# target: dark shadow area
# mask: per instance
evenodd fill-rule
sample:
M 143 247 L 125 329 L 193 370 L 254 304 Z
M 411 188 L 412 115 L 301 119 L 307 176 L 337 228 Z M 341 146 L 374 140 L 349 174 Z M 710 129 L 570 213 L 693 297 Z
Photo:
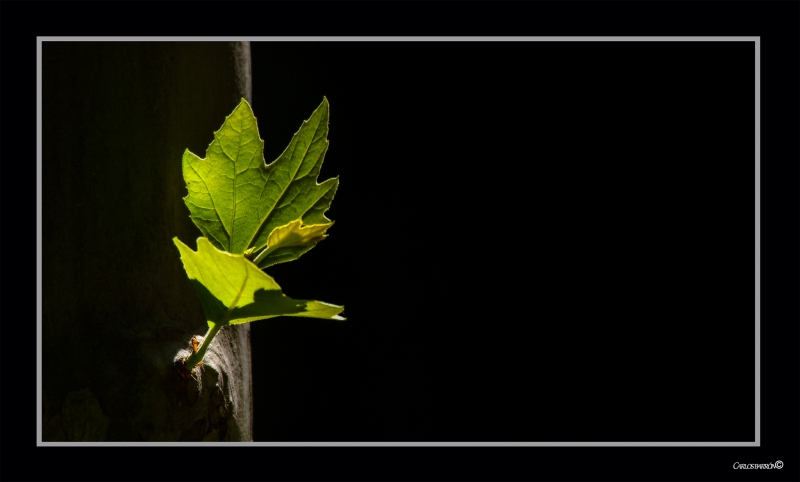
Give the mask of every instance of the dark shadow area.
M 294 300 L 286 296 L 279 290 L 271 290 L 259 289 L 254 292 L 254 302 L 234 309 L 231 314 L 231 319 L 244 318 L 256 316 L 269 315 L 277 313 L 286 314 L 305 312 L 306 300 Z
M 211 320 L 220 320 L 226 312 L 228 308 L 224 303 L 213 295 L 201 282 L 196 279 L 191 279 L 191 282 L 194 287 L 203 306 L 206 317 Z
M 246 305 L 235 308 L 231 311 L 230 320 L 260 316 L 270 316 L 278 314 L 302 313 L 305 309 L 307 300 L 294 300 L 286 296 L 279 290 L 271 290 L 259 289 L 254 292 L 254 302 Z M 205 312 L 210 320 L 221 320 L 229 308 L 211 293 L 204 285 L 197 280 L 191 280 L 206 311 Z
M 252 44 L 254 107 L 268 163 L 278 157 L 301 123 L 326 95 L 330 102 L 330 146 L 319 180 L 340 175 L 340 186 L 327 217 L 336 221 L 329 238 L 297 261 L 268 268 L 288 295 L 345 304 L 346 323 L 331 323 L 288 318 L 252 323 L 256 441 L 746 441 L 754 439 L 754 52 L 752 43 L 563 43 L 277 42 Z

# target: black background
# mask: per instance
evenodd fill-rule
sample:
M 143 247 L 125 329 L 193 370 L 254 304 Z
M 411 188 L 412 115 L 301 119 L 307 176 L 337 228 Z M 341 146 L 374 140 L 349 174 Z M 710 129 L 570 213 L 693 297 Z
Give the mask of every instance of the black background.
M 727 328 L 751 317 L 752 286 L 737 285 L 732 278 L 752 281 L 752 181 L 734 167 L 752 150 L 752 124 L 719 128 L 730 116 L 751 121 L 749 100 L 723 99 L 743 77 L 699 76 L 709 63 L 747 73 L 746 53 L 727 51 L 698 58 L 710 45 L 690 48 L 698 57 L 661 52 L 661 62 L 639 56 L 640 71 L 622 57 L 576 49 L 587 64 L 603 68 L 590 75 L 559 55 L 552 59 L 566 75 L 540 69 L 538 57 L 520 57 L 501 66 L 528 76 L 502 81 L 468 62 L 402 54 L 393 63 L 459 68 L 463 75 L 455 85 L 442 85 L 420 68 L 387 69 L 389 53 L 359 59 L 339 57 L 327 73 L 313 67 L 330 61 L 317 54 L 302 64 L 309 74 L 289 85 L 282 71 L 254 72 L 254 107 L 270 159 L 275 157 L 325 94 L 331 100 L 331 148 L 320 178 L 341 175 L 342 183 L 329 215 L 337 221 L 328 240 L 275 275 L 287 292 L 345 304 L 348 320 L 340 325 L 291 320 L 253 327 L 256 403 L 282 412 L 256 418 L 256 434 L 289 432 L 289 420 L 303 436 L 417 439 L 418 435 L 464 439 L 524 438 L 550 433 L 643 439 L 656 436 L 740 439 L 749 436 L 750 421 L 728 416 L 748 411 L 750 340 Z M 798 223 L 798 31 L 796 2 L 594 2 L 475 4 L 237 4 L 239 9 L 220 10 L 219 4 L 55 4 L 2 3 L 3 114 L 3 228 L 34 232 L 33 202 L 20 204 L 19 178 L 34 178 L 33 164 L 7 161 L 31 156 L 36 35 L 371 35 L 759 35 L 762 40 L 762 434 L 761 447 L 485 448 L 35 448 L 35 350 L 35 324 L 11 323 L 35 304 L 33 270 L 9 269 L 23 248 L 4 237 L 2 352 L 3 480 L 544 480 L 798 480 Z M 435 86 L 439 89 L 383 89 L 376 82 L 336 89 L 335 79 L 315 84 L 314 75 L 348 76 L 343 64 Z M 690 205 L 708 214 L 683 217 L 687 230 L 658 232 L 673 212 Z M 447 171 L 443 165 L 456 151 L 483 162 Z M 783 470 L 732 470 L 732 463 L 766 463 L 784 460 Z M 409 237 L 408 218 L 449 241 Z M 436 219 L 426 215 L 432 202 L 449 204 L 457 191 L 465 196 Z M 437 128 L 463 144 L 420 139 Z M 495 204 L 469 202 L 482 192 L 507 195 Z M 694 199 L 664 195 L 670 178 Z M 395 235 L 391 241 L 364 243 L 363 232 Z M 385 131 L 392 144 L 372 136 L 381 122 L 396 127 Z M 721 291 L 719 282 L 738 286 L 743 294 Z M 401 193 L 389 192 L 404 176 L 410 180 Z M 669 245 L 674 249 L 659 256 L 647 247 Z M 481 248 L 480 239 L 501 239 L 494 248 Z M 279 379 L 279 373 L 303 373 L 310 378 Z M 550 386 L 528 397 L 527 384 Z M 681 62 L 695 66 L 675 71 L 661 68 Z M 492 53 L 482 64 L 498 63 L 503 53 Z M 639 104 L 622 94 L 635 91 L 645 100 Z M 426 162 L 427 176 L 407 167 Z M 503 223 L 479 237 L 490 220 Z M 683 115 L 672 110 L 688 103 L 692 107 Z M 266 58 L 287 58 L 290 53 L 271 52 Z M 440 184 L 445 172 L 454 177 L 451 185 Z M 474 93 L 487 82 L 495 92 Z M 504 405 L 491 395 L 505 394 L 510 401 Z M 639 255 L 642 263 L 617 262 Z M 673 95 L 676 85 L 691 98 Z M 647 48 L 677 48 L 672 42 Z M 581 225 L 593 228 L 580 239 Z M 303 277 L 300 267 L 316 271 Z
M 278 157 L 299 125 L 326 94 L 331 105 L 330 147 L 319 181 L 340 174 L 340 186 L 328 216 L 336 221 L 328 239 L 298 261 L 268 269 L 291 296 L 315 297 L 346 305 L 344 324 L 288 319 L 252 324 L 256 441 L 753 441 L 755 421 L 755 257 L 755 47 L 753 42 L 399 42 L 253 42 L 253 105 L 269 162 Z

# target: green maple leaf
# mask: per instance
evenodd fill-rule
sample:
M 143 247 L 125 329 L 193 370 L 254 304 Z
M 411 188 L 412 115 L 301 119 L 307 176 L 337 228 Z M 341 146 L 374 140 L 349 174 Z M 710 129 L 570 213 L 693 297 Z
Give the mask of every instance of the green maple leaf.
M 279 285 L 261 269 L 277 263 L 296 259 L 327 236 L 326 232 L 334 223 L 323 215 L 329 207 L 338 186 L 338 176 L 319 184 L 316 180 L 328 146 L 328 103 L 326 99 L 302 125 L 282 155 L 270 165 L 266 165 L 263 156 L 263 142 L 259 137 L 256 120 L 248 103 L 243 99 L 215 134 L 203 160 L 186 149 L 182 163 L 188 194 L 184 199 L 193 220 L 205 237 L 198 238 L 196 252 L 174 237 L 186 272 L 201 300 L 210 330 L 199 347 L 192 341 L 193 353 L 183 360 L 186 377 L 201 363 L 210 343 L 223 326 L 282 316 L 292 316 L 342 320 L 343 307 L 317 301 L 292 299 L 283 294 Z
M 344 320 L 339 314 L 343 311 L 344 307 L 317 301 L 291 299 L 282 293 L 280 286 L 271 277 L 242 255 L 235 255 L 218 249 L 206 238 L 198 238 L 196 252 L 192 250 L 176 237 L 173 240 L 180 252 L 183 265 L 201 300 L 210 329 L 231 324 L 240 324 L 280 316 L 292 316 Z
M 203 160 L 186 149 L 183 156 L 183 174 L 189 194 L 183 199 L 191 212 L 191 218 L 206 238 L 218 249 L 256 259 L 260 268 L 296 259 L 310 249 L 326 236 L 307 237 L 306 244 L 286 244 L 267 246 L 273 231 L 301 220 L 304 226 L 326 226 L 323 231 L 333 224 L 324 214 L 329 208 L 338 185 L 338 176 L 317 184 L 317 178 L 328 147 L 327 137 L 329 116 L 328 100 L 324 98 L 322 103 L 294 135 L 289 145 L 277 160 L 266 166 L 263 154 L 263 142 L 259 137 L 256 120 L 249 104 L 244 98 L 215 134 Z

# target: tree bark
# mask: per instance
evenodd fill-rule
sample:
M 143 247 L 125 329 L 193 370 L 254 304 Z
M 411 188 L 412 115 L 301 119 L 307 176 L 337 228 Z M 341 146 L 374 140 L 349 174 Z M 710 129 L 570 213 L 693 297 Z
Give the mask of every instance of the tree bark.
M 203 158 L 214 133 L 242 98 L 252 100 L 249 42 L 222 43 L 102 42 L 44 42 L 42 47 L 43 233 L 43 376 L 43 441 L 252 441 L 252 400 L 249 325 L 226 326 L 216 337 L 194 379 L 183 383 L 173 361 L 189 353 L 191 336 L 205 334 L 207 327 L 200 301 L 186 275 L 172 239 L 175 235 L 195 249 L 198 232 L 182 199 L 187 193 L 181 170 L 181 156 L 186 147 Z

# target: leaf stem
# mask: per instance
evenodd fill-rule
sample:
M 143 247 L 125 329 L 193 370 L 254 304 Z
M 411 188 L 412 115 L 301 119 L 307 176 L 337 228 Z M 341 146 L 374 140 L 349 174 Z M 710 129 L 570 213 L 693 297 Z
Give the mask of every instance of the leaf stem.
M 215 323 L 209 330 L 198 349 L 197 352 L 187 357 L 184 363 L 187 370 L 191 371 L 196 366 L 201 362 L 211 342 L 224 324 Z
M 253 265 L 254 263 L 257 267 L 260 261 L 268 254 L 274 250 L 273 247 L 268 247 L 261 251 L 261 252 L 253 261 Z

